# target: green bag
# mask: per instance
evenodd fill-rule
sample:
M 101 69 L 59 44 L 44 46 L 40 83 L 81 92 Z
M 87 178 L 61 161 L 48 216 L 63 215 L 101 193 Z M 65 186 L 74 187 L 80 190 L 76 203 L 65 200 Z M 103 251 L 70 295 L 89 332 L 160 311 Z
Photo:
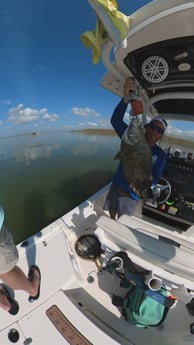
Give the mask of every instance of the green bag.
M 166 305 L 165 301 L 167 301 L 166 294 L 166 290 L 162 289 L 156 293 L 148 295 L 150 291 L 143 290 L 138 287 L 131 284 L 130 288 L 127 293 L 124 299 L 114 296 L 112 301 L 114 305 L 121 307 L 123 317 L 131 324 L 135 325 L 137 327 L 141 327 L 145 328 L 149 326 L 157 326 L 164 321 L 169 309 Z
M 148 271 L 134 264 L 128 256 L 126 252 L 121 252 L 116 253 L 109 261 L 106 268 L 110 273 L 116 272 L 114 273 L 121 279 L 120 286 L 127 289 L 127 293 L 125 298 L 120 297 L 113 294 L 112 299 L 112 303 L 120 308 L 123 316 L 129 323 L 139 327 L 157 326 L 164 321 L 167 315 L 169 309 L 176 301 L 169 296 L 168 297 L 166 289 L 164 284 L 159 291 L 153 291 L 149 289 L 145 283 L 145 277 Z M 120 257 L 122 259 L 124 272 L 120 273 L 120 272 L 117 266 Z M 117 258 L 114 260 L 112 259 Z

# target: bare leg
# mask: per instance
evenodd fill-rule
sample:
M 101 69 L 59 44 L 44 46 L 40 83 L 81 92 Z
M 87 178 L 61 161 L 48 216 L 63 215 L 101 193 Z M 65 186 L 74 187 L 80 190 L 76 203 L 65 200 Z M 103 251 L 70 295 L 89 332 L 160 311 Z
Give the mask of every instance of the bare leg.
M 39 282 L 40 276 L 39 278 L 39 274 L 35 269 L 34 272 L 34 280 L 32 281 L 26 277 L 23 271 L 17 266 L 15 266 L 12 270 L 6 273 L 0 275 L 0 279 L 8 286 L 13 289 L 26 291 L 25 292 L 32 296 L 36 296 L 37 292 L 38 292 Z

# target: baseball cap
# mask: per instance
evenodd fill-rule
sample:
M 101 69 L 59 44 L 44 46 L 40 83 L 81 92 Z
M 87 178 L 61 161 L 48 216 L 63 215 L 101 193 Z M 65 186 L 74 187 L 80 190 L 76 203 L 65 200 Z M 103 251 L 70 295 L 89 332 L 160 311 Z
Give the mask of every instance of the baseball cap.
M 153 121 L 157 121 L 161 123 L 163 125 L 164 131 L 166 129 L 168 125 L 166 121 L 160 116 L 156 116 L 152 118 L 148 124 L 147 122 L 144 126 L 144 128 L 148 127 Z
M 164 129 L 166 129 L 168 125 L 166 121 L 160 116 L 155 116 L 157 117 L 153 117 L 151 120 L 151 122 L 155 121 L 155 120 L 159 122 L 163 125 Z

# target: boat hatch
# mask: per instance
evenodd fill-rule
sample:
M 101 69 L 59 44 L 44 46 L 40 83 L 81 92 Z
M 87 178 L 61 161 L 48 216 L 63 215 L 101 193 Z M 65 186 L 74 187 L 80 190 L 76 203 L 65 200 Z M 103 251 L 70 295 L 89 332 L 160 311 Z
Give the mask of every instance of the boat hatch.
M 194 98 L 192 94 L 192 99 L 187 100 L 188 96 L 184 98 L 184 93 L 194 93 L 194 36 L 190 36 L 188 37 L 180 37 L 163 41 L 148 45 L 128 53 L 128 54 L 124 59 L 124 63 L 136 78 L 139 84 L 148 94 L 149 98 L 156 97 L 163 94 L 169 94 L 168 98 L 156 101 L 154 105 L 158 113 L 188 114 L 193 115 L 194 113 Z M 173 95 L 174 92 L 183 94 L 175 99 Z

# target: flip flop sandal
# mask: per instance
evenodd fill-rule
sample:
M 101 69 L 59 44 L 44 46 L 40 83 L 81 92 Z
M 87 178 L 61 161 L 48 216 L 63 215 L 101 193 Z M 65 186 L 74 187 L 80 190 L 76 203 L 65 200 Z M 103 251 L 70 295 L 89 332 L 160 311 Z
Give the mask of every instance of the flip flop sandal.
M 31 294 L 28 299 L 30 301 L 28 302 L 33 302 L 33 301 L 38 299 L 40 295 L 40 289 L 41 277 L 41 273 L 39 267 L 35 265 L 31 265 L 33 266 L 30 266 L 30 270 L 29 271 L 28 276 L 31 282 L 32 281 L 33 283 L 34 279 L 34 271 L 36 270 L 39 274 L 39 282 L 38 291 L 36 295 L 35 296 L 31 296 Z
M 1 289 L 0 290 L 0 294 L 4 294 L 9 302 L 11 307 L 10 308 L 8 312 L 12 315 L 16 315 L 18 313 L 19 309 L 19 305 L 17 301 L 13 298 L 12 298 L 7 289 L 5 285 L 4 284 L 0 284 Z

